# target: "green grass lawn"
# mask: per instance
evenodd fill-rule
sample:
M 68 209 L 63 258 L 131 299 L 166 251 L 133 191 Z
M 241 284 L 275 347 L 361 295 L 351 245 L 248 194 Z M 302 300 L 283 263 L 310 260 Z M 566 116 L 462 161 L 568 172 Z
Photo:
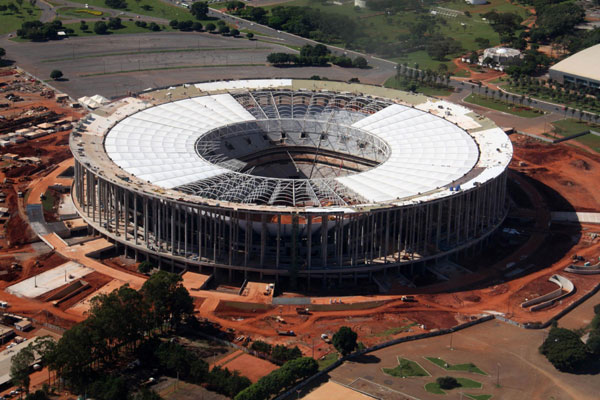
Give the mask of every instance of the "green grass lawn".
M 58 15 L 61 17 L 69 17 L 69 19 L 77 18 L 82 19 L 98 18 L 104 16 L 105 14 L 99 10 L 87 9 L 80 7 L 61 7 L 56 10 Z
M 456 378 L 456 379 L 460 386 L 457 388 L 475 389 L 479 389 L 483 387 L 482 383 L 466 378 Z M 441 388 L 436 382 L 430 382 L 425 385 L 425 390 L 431 393 L 436 394 L 446 394 L 445 390 Z M 450 390 L 457 389 L 455 388 Z M 486 396 L 488 395 L 483 395 Z
M 44 211 L 51 212 L 53 209 L 54 204 L 56 200 L 51 191 L 46 191 L 44 195 L 45 196 L 43 200 L 42 201 L 42 206 L 44 210 Z
M 328 367 L 339 359 L 339 355 L 337 352 L 333 352 L 328 354 L 322 359 L 317 360 L 318 366 L 319 366 L 319 370 L 322 370 Z
M 494 396 L 487 394 L 478 395 L 472 394 L 465 394 L 465 396 L 471 399 L 476 400 L 488 400 L 492 398 Z
M 466 378 L 462 378 L 458 377 L 460 378 L 456 378 L 461 387 L 464 388 L 478 389 L 483 387 L 483 384 L 479 382 Z
M 425 386 L 424 387 L 426 391 L 435 394 L 444 395 L 447 393 L 443 390 L 442 390 L 436 382 L 432 382 L 425 384 Z
M 556 135 L 563 137 L 568 136 L 590 129 L 600 132 L 600 125 L 595 124 L 591 124 L 573 119 L 563 119 L 552 123 Z M 600 153 L 600 136 L 590 134 L 573 139 L 591 148 L 595 151 Z
M 436 71 L 439 64 L 443 63 L 447 65 L 450 72 L 456 71 L 456 67 L 451 61 L 451 59 L 480 48 L 474 40 L 479 37 L 489 39 L 491 46 L 499 44 L 499 36 L 486 21 L 481 20 L 481 14 L 494 10 L 505 12 L 514 12 L 526 18 L 528 12 L 521 6 L 512 4 L 504 0 L 491 0 L 490 4 L 482 6 L 474 6 L 466 4 L 463 0 L 453 0 L 440 3 L 436 6 L 462 11 L 468 10 L 472 13 L 471 18 L 459 13 L 456 17 L 446 17 L 439 14 L 436 18 L 443 19 L 444 23 L 438 24 L 440 33 L 458 40 L 461 44 L 464 50 L 451 55 L 444 61 L 433 60 L 424 50 L 412 52 L 399 57 L 388 58 L 395 62 L 408 62 L 411 67 L 416 63 L 423 69 L 431 68 Z M 415 22 L 416 14 L 412 11 L 400 12 L 395 15 L 387 15 L 367 9 L 356 10 L 353 2 L 347 1 L 340 5 L 335 5 L 331 2 L 319 2 L 312 0 L 294 0 L 289 2 L 264 7 L 267 11 L 279 5 L 292 6 L 308 6 L 326 13 L 333 13 L 350 17 L 357 23 L 366 34 L 374 40 L 392 43 L 396 42 L 399 34 L 407 33 L 411 22 Z M 225 3 L 215 3 L 210 6 L 216 9 L 221 9 L 225 7 Z M 343 44 L 334 42 L 337 45 Z
M 382 368 L 383 372 L 389 375 L 396 377 L 412 377 L 431 376 L 427 371 L 416 362 L 414 361 L 398 357 L 398 365 L 393 368 Z
M 501 100 L 488 98 L 482 95 L 478 95 L 476 92 L 467 97 L 464 101 L 473 104 L 479 105 L 491 109 L 507 113 L 521 117 L 530 118 L 536 118 L 544 114 L 541 112 L 537 112 L 533 109 L 528 107 L 519 105 L 518 102 L 514 104 Z
M 117 9 L 117 11 L 125 11 L 143 15 L 152 16 L 171 20 L 175 19 L 180 20 L 185 20 L 194 19 L 187 9 L 168 4 L 165 2 L 158 0 L 141 0 L 137 2 L 134 0 L 127 0 L 127 9 Z M 75 2 L 89 5 L 89 6 L 105 8 L 111 8 L 106 5 L 104 0 L 72 0 Z M 144 10 L 142 7 L 146 5 L 151 6 L 150 10 Z
M 488 375 L 484 371 L 478 368 L 475 364 L 471 363 L 460 364 L 452 365 L 448 363 L 444 360 L 440 358 L 432 357 L 424 357 L 429 361 L 438 366 L 446 370 L 453 371 L 462 371 L 484 375 Z
M 0 34 L 4 34 L 15 31 L 20 28 L 23 22 L 30 21 L 34 21 L 40 19 L 41 11 L 39 8 L 31 6 L 28 1 L 24 1 L 18 12 L 13 14 L 9 11 L 7 11 L 0 13 Z M 0 4 L 5 5 L 12 3 L 18 7 L 18 4 L 14 2 L 6 0 L 0 0 Z M 27 10 L 32 10 L 30 15 Z

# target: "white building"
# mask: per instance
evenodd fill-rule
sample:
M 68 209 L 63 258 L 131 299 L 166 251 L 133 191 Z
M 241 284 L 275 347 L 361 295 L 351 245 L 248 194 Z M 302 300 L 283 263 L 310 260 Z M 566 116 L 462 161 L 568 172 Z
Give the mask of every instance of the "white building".
M 581 51 L 561 61 L 550 68 L 549 72 L 550 78 L 561 83 L 568 82 L 598 88 L 600 87 L 600 71 L 596 65 L 600 60 L 600 43 Z
M 520 62 L 521 58 L 521 52 L 517 49 L 502 47 L 496 47 L 490 48 L 484 50 L 483 56 L 480 57 L 480 63 L 483 63 L 488 58 L 493 60 L 496 64 L 503 65 L 509 65 L 514 64 Z

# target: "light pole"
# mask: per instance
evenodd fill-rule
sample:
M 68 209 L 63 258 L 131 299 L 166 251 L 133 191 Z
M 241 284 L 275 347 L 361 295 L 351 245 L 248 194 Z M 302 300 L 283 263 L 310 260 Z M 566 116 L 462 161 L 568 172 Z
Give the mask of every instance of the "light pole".
M 497 363 L 497 381 L 496 386 L 499 387 L 500 385 L 499 381 L 500 377 L 500 370 L 501 364 L 499 363 Z

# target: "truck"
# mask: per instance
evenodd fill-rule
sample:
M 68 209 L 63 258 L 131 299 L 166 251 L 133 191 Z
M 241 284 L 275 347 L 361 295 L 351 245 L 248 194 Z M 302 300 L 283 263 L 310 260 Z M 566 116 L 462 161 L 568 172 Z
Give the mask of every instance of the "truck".
M 277 333 L 278 335 L 283 336 L 296 336 L 295 332 L 291 330 L 278 330 Z
M 406 295 L 402 296 L 401 297 L 401 301 L 406 302 L 415 302 L 417 301 L 414 296 Z
M 322 335 L 320 336 L 322 340 L 326 343 L 331 343 L 331 340 L 327 334 L 323 333 L 324 334 L 320 334 Z
M 304 315 L 310 315 L 310 311 L 309 308 L 301 307 L 297 307 L 296 310 L 297 314 Z

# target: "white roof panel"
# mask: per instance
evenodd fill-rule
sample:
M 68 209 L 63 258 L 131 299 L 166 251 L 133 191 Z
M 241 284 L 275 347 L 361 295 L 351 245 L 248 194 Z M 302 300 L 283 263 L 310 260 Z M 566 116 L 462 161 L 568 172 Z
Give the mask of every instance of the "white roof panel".
M 146 109 L 121 121 L 110 130 L 105 139 L 105 149 L 110 158 L 120 167 L 139 178 L 166 188 L 171 188 L 226 173 L 231 171 L 208 162 L 197 155 L 194 145 L 196 141 L 203 133 L 225 124 L 252 120 L 256 119 L 248 112 L 229 94 L 221 94 L 177 101 Z

